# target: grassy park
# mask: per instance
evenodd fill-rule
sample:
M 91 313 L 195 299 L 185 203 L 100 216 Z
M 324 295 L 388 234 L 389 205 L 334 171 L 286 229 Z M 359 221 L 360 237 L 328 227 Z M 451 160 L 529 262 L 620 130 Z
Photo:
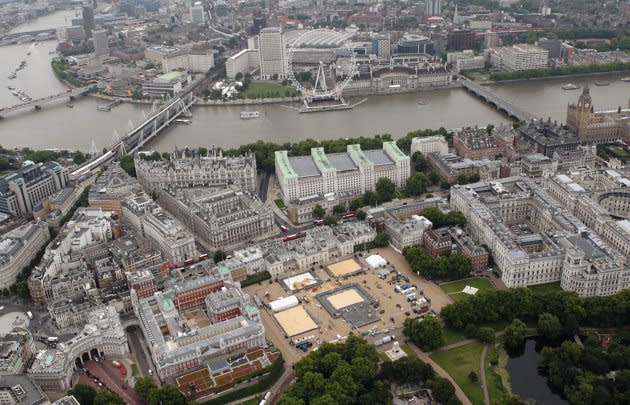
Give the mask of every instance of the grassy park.
M 485 291 L 494 289 L 494 286 L 490 282 L 490 281 L 484 278 L 471 278 L 469 279 L 459 280 L 457 281 L 440 284 L 440 287 L 454 300 L 458 300 L 462 299 L 467 296 L 462 291 L 467 285 L 479 289 L 479 291 Z
M 481 405 L 484 401 L 483 391 L 481 386 L 480 365 L 480 358 L 483 348 L 483 344 L 477 342 L 446 351 L 438 352 L 434 352 L 430 357 L 444 369 L 458 384 L 472 403 Z M 469 376 L 471 372 L 475 372 L 478 377 L 478 381 L 472 382 Z

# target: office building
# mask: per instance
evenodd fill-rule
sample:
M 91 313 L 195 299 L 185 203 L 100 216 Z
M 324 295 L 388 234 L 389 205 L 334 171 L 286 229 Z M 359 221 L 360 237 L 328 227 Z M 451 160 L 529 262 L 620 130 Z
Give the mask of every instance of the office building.
M 622 251 L 603 240 L 598 231 L 578 219 L 567 206 L 563 205 L 532 179 L 520 177 L 512 177 L 490 182 L 482 182 L 461 186 L 456 185 L 451 188 L 451 208 L 462 212 L 467 217 L 467 227 L 473 240 L 488 247 L 499 275 L 507 287 L 519 287 L 560 281 L 563 289 L 576 292 L 580 297 L 612 295 L 630 286 L 630 272 Z M 579 193 L 581 186 L 570 179 L 560 177 L 559 182 L 565 182 L 566 187 Z M 625 249 L 630 249 L 626 241 Z
M 34 347 L 33 335 L 26 329 L 18 328 L 11 331 L 0 338 L 0 382 L 6 376 L 23 374 L 28 363 L 33 353 Z M 1 400 L 0 403 L 6 403 Z
M 421 152 L 424 156 L 430 153 L 447 154 L 448 152 L 448 143 L 444 136 L 438 135 L 434 135 L 436 136 L 420 137 L 413 138 L 411 144 L 410 148 L 410 152 L 412 156 L 417 152 Z
M 572 152 L 577 150 L 582 141 L 571 131 L 549 118 L 547 121 L 541 119 L 523 123 L 519 126 L 518 131 L 521 140 L 528 144 L 537 152 L 551 158 L 555 153 Z
M 456 30 L 458 29 L 448 32 L 447 42 L 447 46 L 449 50 L 459 51 L 475 49 L 475 45 L 476 35 L 473 31 L 467 30 Z
M 391 54 L 391 50 L 390 33 L 385 34 L 376 36 L 372 41 L 372 51 L 379 59 L 383 59 L 388 60 Z
M 92 36 L 94 48 L 94 53 L 96 57 L 104 56 L 108 56 L 109 54 L 108 35 L 107 30 L 102 29 L 92 31 Z
M 165 259 L 171 263 L 178 264 L 198 257 L 193 236 L 179 221 L 159 206 L 145 193 L 138 193 L 122 203 L 123 220 L 131 226 L 140 235 L 150 241 L 152 245 L 163 253 Z
M 68 170 L 56 162 L 50 162 L 35 164 L 30 162 L 18 170 L 0 178 L 0 212 L 16 216 L 26 215 L 34 211 L 37 205 L 49 197 L 67 186 L 69 182 L 69 175 Z
M 44 222 L 39 222 L 35 223 L 28 223 L 3 235 L 0 239 L 0 289 L 8 289 L 14 284 L 19 273 L 35 259 L 38 252 L 48 243 L 50 236 L 48 225 Z
M 377 180 L 384 177 L 389 179 L 398 187 L 404 187 L 406 181 L 410 174 L 410 158 L 401 151 L 394 142 L 383 142 L 383 149 L 362 151 L 359 145 L 348 145 L 346 153 L 326 154 L 322 148 L 312 148 L 310 156 L 289 157 L 287 151 L 276 151 L 275 156 L 276 173 L 285 201 L 289 201 L 318 194 L 324 195 L 330 193 L 342 194 L 344 193 L 357 195 L 362 194 L 366 191 L 374 191 Z
M 93 8 L 89 6 L 83 6 L 82 10 L 82 14 L 83 28 L 86 38 L 92 38 L 92 32 L 95 28 L 94 13 Z
M 140 298 L 132 291 L 132 300 L 134 312 L 140 321 L 140 325 L 146 340 L 152 342 L 150 349 L 156 372 L 162 379 L 173 377 L 204 367 L 209 363 L 223 361 L 237 353 L 242 353 L 267 346 L 263 327 L 257 308 L 251 301 L 249 297 L 240 290 L 240 285 L 232 281 L 229 270 L 223 266 L 212 266 L 206 261 L 186 268 L 175 270 L 162 291 L 157 292 L 146 298 Z
M 501 171 L 503 167 L 501 161 L 492 159 L 481 159 L 473 160 L 461 157 L 451 153 L 440 155 L 437 153 L 428 153 L 427 158 L 429 165 L 442 179 L 451 183 L 458 182 L 460 175 L 470 176 L 477 175 L 482 179 L 493 179 L 501 177 L 505 177 Z
M 191 76 L 184 72 L 173 71 L 162 75 L 148 81 L 145 81 L 142 86 L 143 95 L 150 97 L 164 97 L 168 96 L 172 97 L 182 91 L 191 81 Z
M 278 238 L 268 239 L 257 244 L 235 251 L 233 257 L 239 259 L 240 264 L 247 268 L 247 274 L 253 274 L 263 271 L 268 271 L 272 277 L 304 271 L 314 266 L 327 264 L 336 258 L 353 255 L 355 246 L 373 241 L 376 231 L 364 222 L 345 222 L 334 227 L 322 226 L 312 228 L 300 233 L 293 239 L 284 241 Z
M 423 240 L 423 236 L 426 231 L 432 228 L 432 223 L 423 216 L 413 215 L 404 219 L 400 219 L 386 210 L 384 221 L 385 232 L 389 237 L 390 243 L 393 248 L 400 252 L 406 247 L 421 245 Z
M 202 2 L 196 1 L 190 8 L 190 20 L 193 24 L 202 25 L 206 23 L 205 13 Z
M 423 234 L 423 239 L 422 244 L 427 253 L 434 258 L 450 254 L 452 250 L 452 246 L 451 237 L 448 228 L 438 228 L 429 230 Z
M 526 44 L 515 44 L 515 45 L 497 48 L 490 50 L 490 59 L 494 66 L 507 71 L 517 71 L 535 69 L 542 69 L 548 67 L 549 51 L 534 45 Z
M 33 380 L 27 375 L 22 374 L 20 375 L 5 375 L 0 378 L 0 403 L 10 405 L 45 405 L 51 403 L 47 397 Z
M 195 50 L 162 45 L 147 48 L 144 52 L 145 59 L 159 63 L 162 67 L 162 72 L 167 73 L 176 70 L 182 70 L 192 72 L 200 72 L 205 73 L 214 66 L 214 60 L 215 50 Z
M 432 55 L 435 53 L 435 49 L 433 41 L 429 38 L 423 35 L 411 34 L 406 33 L 399 41 L 396 45 L 395 50 L 395 54 L 427 54 Z
M 92 186 L 88 195 L 88 203 L 90 207 L 100 208 L 104 211 L 113 212 L 120 216 L 122 213 L 122 208 L 121 203 L 134 193 L 140 191 L 140 187 L 135 179 L 127 174 L 119 165 L 109 165 L 105 171 L 97 178 Z
M 425 0 L 425 17 L 441 16 L 442 12 L 442 7 L 441 0 Z
M 236 157 L 224 156 L 220 148 L 211 147 L 204 156 L 196 149 L 175 150 L 171 155 L 170 160 L 154 161 L 143 160 L 138 157 L 134 160 L 138 181 L 149 193 L 166 187 L 179 188 L 210 187 L 222 188 L 233 185 L 244 191 L 255 192 L 257 174 L 255 154 L 251 153 Z
M 259 39 L 260 75 L 261 79 L 271 79 L 275 77 L 283 80 L 286 76 L 287 63 L 286 60 L 286 52 L 282 30 L 279 26 L 260 29 Z
M 85 257 L 92 247 L 99 245 L 112 239 L 113 235 L 110 219 L 112 213 L 105 213 L 99 208 L 88 208 L 80 207 L 76 212 L 74 216 L 59 232 L 56 238 L 51 241 L 46 248 L 44 256 L 40 262 L 33 270 L 28 280 L 28 285 L 32 300 L 39 304 L 44 304 L 72 296 L 84 294 L 86 290 L 96 287 L 94 275 L 86 266 Z
M 489 255 L 485 248 L 477 244 L 462 230 L 458 228 L 449 228 L 449 233 L 459 253 L 467 257 L 471 260 L 471 264 L 473 272 L 480 272 L 488 270 Z
M 275 230 L 273 211 L 269 205 L 265 204 L 258 199 L 257 195 L 242 191 L 235 186 L 229 188 L 217 190 L 201 188 L 185 189 L 176 189 L 172 188 L 162 191 L 159 196 L 160 203 L 177 217 L 189 229 L 193 231 L 196 240 L 211 250 L 233 247 L 255 238 L 269 233 Z
M 469 127 L 456 130 L 453 136 L 453 143 L 457 154 L 462 157 L 469 159 L 490 159 L 494 160 L 499 153 L 499 149 L 494 137 L 486 128 L 471 128 Z
M 260 57 L 258 49 L 244 49 L 231 56 L 226 60 L 226 74 L 228 78 L 234 80 L 239 72 L 244 75 L 260 67 Z

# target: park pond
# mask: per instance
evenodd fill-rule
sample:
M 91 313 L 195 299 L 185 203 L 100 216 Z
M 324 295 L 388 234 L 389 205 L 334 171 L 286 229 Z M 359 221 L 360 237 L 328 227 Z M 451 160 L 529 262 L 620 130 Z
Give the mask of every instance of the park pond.
M 543 347 L 538 345 L 536 339 L 528 339 L 522 352 L 515 355 L 511 355 L 506 368 L 510 377 L 510 382 L 513 393 L 518 395 L 524 399 L 534 399 L 536 404 L 543 405 L 567 405 L 570 403 L 561 397 L 558 393 L 553 392 L 547 384 L 546 378 L 538 372 L 538 368 L 541 358 L 539 351 Z

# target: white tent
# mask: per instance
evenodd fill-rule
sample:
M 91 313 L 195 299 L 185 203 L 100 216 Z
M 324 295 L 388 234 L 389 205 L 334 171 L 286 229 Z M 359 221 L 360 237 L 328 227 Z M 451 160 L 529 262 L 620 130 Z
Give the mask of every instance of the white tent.
M 383 267 L 387 265 L 387 261 L 381 256 L 379 255 L 372 255 L 368 257 L 367 256 L 366 261 L 370 268 L 374 268 Z
M 285 298 L 281 298 L 271 302 L 268 304 L 273 312 L 278 312 L 297 306 L 299 302 L 296 296 L 292 295 Z
M 469 295 L 474 295 L 478 292 L 478 288 L 466 285 L 462 292 Z

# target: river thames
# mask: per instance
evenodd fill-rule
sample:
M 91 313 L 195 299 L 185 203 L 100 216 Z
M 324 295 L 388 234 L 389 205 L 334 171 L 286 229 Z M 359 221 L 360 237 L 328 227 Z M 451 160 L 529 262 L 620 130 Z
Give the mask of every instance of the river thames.
M 451 128 L 508 122 L 508 118 L 461 88 L 436 90 L 389 96 L 370 96 L 367 101 L 353 110 L 306 114 L 299 114 L 280 105 L 193 107 L 192 124 L 173 126 L 148 145 L 149 149 L 167 151 L 176 146 L 197 145 L 216 145 L 227 148 L 259 140 L 281 142 L 311 138 L 319 140 L 389 133 L 398 138 L 413 130 L 440 127 Z M 0 145 L 5 147 L 62 148 L 89 150 L 93 140 L 99 149 L 112 144 L 114 132 L 121 136 L 135 123 L 139 123 L 150 110 L 150 105 L 123 104 L 107 112 L 98 111 L 96 107 L 104 101 L 89 97 L 74 101 L 74 108 L 69 108 L 63 103 L 45 107 L 40 111 L 11 115 L 0 121 Z M 630 95 L 630 84 L 618 80 L 624 75 L 612 75 L 603 77 L 569 78 L 492 85 L 493 90 L 510 102 L 538 116 L 564 122 L 567 104 L 576 100 L 582 90 L 564 91 L 561 86 L 569 82 L 583 86 L 589 83 L 595 109 L 616 109 L 618 105 L 627 106 Z M 0 68 L 0 107 L 6 107 L 20 102 L 6 88 L 10 85 L 23 90 L 34 99 L 64 91 L 66 87 L 55 78 L 50 65 L 57 41 L 46 41 L 38 44 L 32 43 L 0 47 L 0 59 L 4 62 Z M 15 28 L 13 32 L 68 26 L 75 11 L 63 11 L 46 16 Z M 260 119 L 242 120 L 238 117 L 242 110 L 260 110 Z M 11 81 L 7 77 L 23 59 L 28 65 Z M 610 80 L 611 85 L 596 87 L 594 81 Z

